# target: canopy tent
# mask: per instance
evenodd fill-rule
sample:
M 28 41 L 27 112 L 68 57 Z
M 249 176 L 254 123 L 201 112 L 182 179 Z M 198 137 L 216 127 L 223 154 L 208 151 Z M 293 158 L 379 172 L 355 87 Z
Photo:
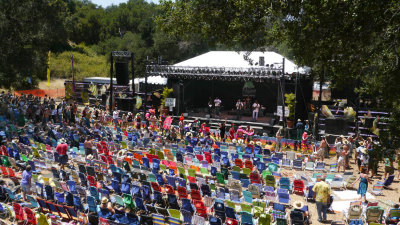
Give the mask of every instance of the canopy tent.
M 257 51 L 253 52 L 239 51 L 241 52 L 231 51 L 211 51 L 195 57 L 181 62 L 174 65 L 174 66 L 201 67 L 221 67 L 230 68 L 228 67 L 237 68 L 260 68 L 265 67 L 265 65 L 273 65 L 277 68 L 282 68 L 282 59 L 285 58 L 285 72 L 290 74 L 296 72 L 303 74 L 308 73 L 308 68 L 299 67 L 291 61 L 283 56 L 275 52 L 263 52 Z M 260 57 L 263 57 L 264 63 L 263 67 L 260 63 Z
M 264 82 L 268 80 L 279 80 L 283 78 L 287 80 L 292 80 L 303 77 L 308 77 L 308 68 L 299 67 L 291 61 L 279 54 L 274 52 L 247 52 L 243 51 L 239 52 L 231 51 L 211 51 L 209 52 L 173 65 L 148 65 L 146 71 L 149 76 L 160 76 L 175 79 L 213 80 L 234 81 L 249 81 Z
M 147 79 L 148 84 L 162 85 L 166 85 L 167 83 L 167 78 L 164 78 L 160 76 L 149 76 Z M 110 78 L 104 77 L 87 77 L 89 78 L 84 78 L 83 82 L 88 82 L 99 83 L 105 84 L 110 82 Z M 145 83 L 145 78 L 135 78 L 134 80 L 134 84 Z M 113 78 L 113 83 L 116 84 L 117 84 L 116 78 Z M 130 86 L 132 84 L 132 80 L 130 80 L 129 82 Z

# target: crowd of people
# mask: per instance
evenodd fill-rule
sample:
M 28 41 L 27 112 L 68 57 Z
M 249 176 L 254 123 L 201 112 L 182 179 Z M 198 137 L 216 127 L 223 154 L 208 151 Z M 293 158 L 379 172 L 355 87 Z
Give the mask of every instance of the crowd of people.
M 184 167 L 193 168 L 188 163 L 195 154 L 183 153 L 184 149 L 196 149 L 200 158 L 207 157 L 206 173 L 224 173 L 224 178 L 216 183 L 222 185 L 227 180 L 231 180 L 235 170 L 244 172 L 244 168 L 251 168 L 248 175 L 252 183 L 259 184 L 263 193 L 267 184 L 264 174 L 265 169 L 257 165 L 263 165 L 256 158 L 267 159 L 272 155 L 282 155 L 284 136 L 282 128 L 277 132 L 273 143 L 264 141 L 250 126 L 242 127 L 232 124 L 228 130 L 226 121 L 221 123 L 217 129 L 211 129 L 208 124 L 199 120 L 189 123 L 181 115 L 177 124 L 173 124 L 173 117 L 158 113 L 154 108 L 143 114 L 121 113 L 117 108 L 110 114 L 98 107 L 79 106 L 73 102 L 69 103 L 65 101 L 58 102 L 48 97 L 41 98 L 28 95 L 18 96 L 3 92 L 0 96 L 0 132 L 1 144 L 19 154 L 11 156 L 16 161 L 15 165 L 6 165 L 22 172 L 20 179 L 0 180 L 1 187 L 8 188 L 17 193 L 21 192 L 23 201 L 28 201 L 27 196 L 32 195 L 34 187 L 33 175 L 39 173 L 21 160 L 20 154 L 41 158 L 43 155 L 33 156 L 34 143 L 44 143 L 49 153 L 58 155 L 57 161 L 60 165 L 54 170 L 66 175 L 68 181 L 79 163 L 72 149 L 83 149 L 83 164 L 90 165 L 90 160 L 100 160 L 101 156 L 114 156 L 118 159 L 140 161 L 139 170 L 149 169 L 150 173 L 157 177 L 157 181 L 150 184 L 154 194 L 146 196 L 143 180 L 137 178 L 138 173 L 134 173 L 133 163 L 121 165 L 125 185 L 139 187 L 140 191 L 134 193 L 130 190 L 122 193 L 122 185 L 114 186 L 114 181 L 99 182 L 94 186 L 99 190 L 106 189 L 113 194 L 129 193 L 139 199 L 143 199 L 146 207 L 134 206 L 117 204 L 108 197 L 103 196 L 98 199 L 96 209 L 87 214 L 87 220 L 81 218 L 80 223 L 101 224 L 102 219 L 120 224 L 153 224 L 154 218 L 149 217 L 149 210 L 152 206 L 162 208 L 181 209 L 185 224 L 201 223 L 203 217 L 210 225 L 226 223 L 231 225 L 243 221 L 247 214 L 239 213 L 218 215 L 216 206 L 221 203 L 217 196 L 220 190 L 214 190 L 207 194 L 206 184 L 214 175 L 204 176 L 207 182 L 203 189 L 203 183 L 198 182 L 201 178 L 190 180 L 184 187 L 191 191 L 190 207 L 184 206 L 186 198 L 174 187 L 172 191 L 167 190 L 170 186 L 169 177 L 179 180 L 193 179 L 173 168 L 172 164 L 180 163 Z M 372 147 L 373 140 L 350 136 L 337 138 L 334 144 L 336 150 L 337 172 L 349 170 L 352 157 L 358 166 L 360 182 L 357 193 L 366 200 L 366 193 L 371 179 L 375 174 L 371 167 L 368 152 Z M 323 175 L 313 188 L 318 214 L 318 221 L 327 221 L 326 213 L 332 201 L 330 187 Z M 163 149 L 178 148 L 178 150 L 171 158 L 169 170 L 163 170 L 153 162 L 146 165 L 144 158 L 148 158 Z M 309 155 L 323 162 L 329 155 L 330 145 L 323 136 L 321 142 L 315 143 L 315 148 Z M 308 121 L 299 121 L 296 127 L 299 131 L 298 138 L 302 146 L 310 143 Z M 220 151 L 221 145 L 233 145 L 245 162 L 245 166 L 240 167 L 237 155 L 223 157 Z M 261 214 L 256 212 L 256 206 L 250 214 L 250 220 L 260 223 L 271 216 L 265 210 L 270 206 L 265 204 Z M 308 221 L 309 215 L 302 202 L 295 202 L 290 208 L 304 216 L 302 222 Z M 388 154 L 385 159 L 385 177 L 394 173 L 393 163 L 400 158 L 395 159 Z M 200 201 L 212 201 L 205 205 L 211 207 L 202 214 L 196 204 L 200 204 L 194 197 L 195 190 L 201 190 Z M 256 100 L 253 105 L 253 118 L 257 119 L 260 106 Z M 222 101 L 217 98 L 211 103 L 218 113 Z M 4 201 L 10 197 L 5 191 L 0 191 L 0 200 Z M 190 212 L 192 219 L 189 223 L 184 215 L 185 210 Z M 273 201 L 266 201 L 265 192 L 259 199 L 272 205 Z M 179 192 L 179 202 L 171 199 Z M 113 164 L 106 160 L 109 173 Z M 239 152 L 242 147 L 246 149 L 244 153 Z M 192 213 L 194 209 L 198 210 L 196 216 Z M 157 183 L 163 187 L 157 190 Z M 161 197 L 156 197 L 156 193 L 161 193 Z M 224 184 L 224 188 L 229 188 L 228 184 Z M 47 200 L 54 198 L 46 196 Z M 157 155 L 156 159 L 162 160 Z M 265 173 L 268 177 L 272 174 Z M 246 165 L 251 163 L 251 167 Z

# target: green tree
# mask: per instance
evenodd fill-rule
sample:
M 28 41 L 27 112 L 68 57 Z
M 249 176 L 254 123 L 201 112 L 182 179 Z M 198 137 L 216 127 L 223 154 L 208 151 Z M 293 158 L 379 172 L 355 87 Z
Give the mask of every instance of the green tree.
M 399 119 L 400 97 L 397 87 L 400 82 L 398 56 L 399 56 L 400 2 L 388 0 L 380 1 L 318 1 L 314 0 L 292 1 L 251 1 L 227 0 L 215 1 L 193 0 L 178 1 L 164 0 L 161 5 L 162 14 L 156 18 L 157 23 L 164 32 L 189 38 L 191 34 L 200 34 L 202 38 L 229 46 L 247 50 L 263 49 L 269 46 L 287 46 L 295 61 L 299 64 L 311 67 L 313 74 L 321 75 L 326 71 L 327 76 L 339 87 L 357 87 L 355 91 L 366 97 L 370 97 L 376 101 L 376 106 L 393 112 L 391 118 L 392 124 L 398 124 Z M 392 146 L 400 146 L 398 139 L 400 135 L 399 130 L 391 126 Z
M 1 35 L 0 44 L 0 82 L 2 86 L 7 88 L 11 86 L 27 88 L 28 84 L 29 74 L 34 78 L 46 78 L 46 73 L 47 53 L 52 47 L 57 45 L 66 41 L 66 32 L 64 28 L 65 18 L 68 16 L 67 3 L 61 0 L 37 0 L 33 1 L 27 0 L 15 0 L 11 1 L 0 1 L 0 31 Z

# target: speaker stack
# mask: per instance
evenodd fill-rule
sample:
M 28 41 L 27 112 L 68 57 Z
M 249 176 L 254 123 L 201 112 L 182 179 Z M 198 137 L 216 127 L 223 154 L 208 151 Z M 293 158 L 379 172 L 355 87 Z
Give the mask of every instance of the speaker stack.
M 116 74 L 117 84 L 120 85 L 128 85 L 129 83 L 129 75 L 128 62 L 116 62 L 115 64 L 116 70 Z

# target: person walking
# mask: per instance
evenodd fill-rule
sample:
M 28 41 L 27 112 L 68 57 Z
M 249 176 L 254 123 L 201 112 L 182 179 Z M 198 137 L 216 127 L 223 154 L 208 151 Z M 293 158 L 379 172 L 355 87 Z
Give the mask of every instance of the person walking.
M 328 204 L 329 206 L 331 200 L 330 196 L 331 192 L 331 188 L 329 184 L 325 182 L 325 178 L 326 177 L 322 176 L 321 181 L 315 184 L 313 188 L 313 198 L 315 198 L 318 217 L 318 222 L 322 222 L 327 220 L 327 216 Z
M 22 190 L 23 194 L 24 201 L 28 201 L 27 200 L 26 196 L 30 194 L 31 185 L 32 175 L 31 171 L 31 167 L 29 164 L 25 169 L 22 174 L 21 185 Z
M 360 181 L 359 186 L 356 193 L 361 195 L 360 199 L 364 197 L 364 202 L 368 203 L 367 202 L 366 198 L 366 194 L 368 187 L 368 183 L 370 182 L 366 167 L 361 170 L 361 173 L 357 179 L 354 183 L 355 184 L 359 179 Z
M 258 117 L 259 109 L 260 109 L 260 105 L 257 100 L 256 100 L 252 106 L 253 110 L 252 116 L 253 120 L 253 121 L 257 121 Z
M 222 102 L 217 96 L 214 101 L 214 102 L 216 117 L 219 117 L 220 111 L 220 106 Z
M 65 139 L 61 138 L 63 139 L 60 139 L 60 143 L 57 145 L 56 150 L 59 155 L 59 159 L 60 169 L 62 169 L 63 170 L 65 166 L 68 162 L 68 157 L 67 153 L 68 149 L 68 145 L 66 143 Z

